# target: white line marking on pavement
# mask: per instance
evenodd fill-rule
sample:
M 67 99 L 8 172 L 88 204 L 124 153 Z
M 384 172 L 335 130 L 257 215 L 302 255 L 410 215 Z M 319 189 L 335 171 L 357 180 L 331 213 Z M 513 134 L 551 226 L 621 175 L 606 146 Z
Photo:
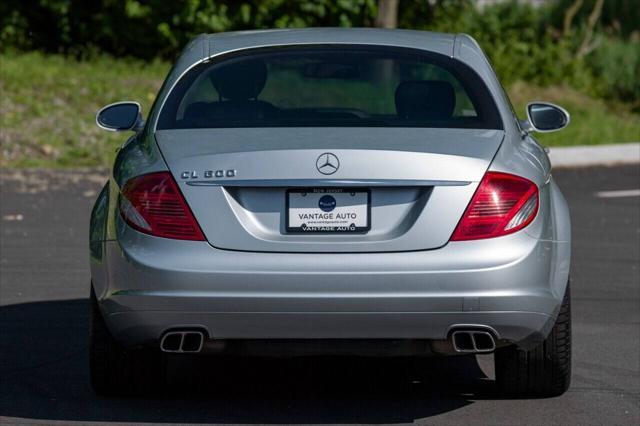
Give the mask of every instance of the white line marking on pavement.
M 607 198 L 630 197 L 640 197 L 640 189 L 631 189 L 629 190 L 624 190 L 604 191 L 596 192 L 594 196 L 601 198 Z

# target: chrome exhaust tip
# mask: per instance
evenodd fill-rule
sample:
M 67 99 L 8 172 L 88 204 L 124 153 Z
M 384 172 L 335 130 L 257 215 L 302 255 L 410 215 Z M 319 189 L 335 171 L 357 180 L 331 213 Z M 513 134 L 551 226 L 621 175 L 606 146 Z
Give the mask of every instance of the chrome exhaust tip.
M 457 330 L 452 333 L 451 339 L 456 352 L 465 353 L 486 353 L 493 352 L 496 347 L 495 340 L 492 334 L 488 331 L 476 330 Z
M 164 334 L 160 343 L 160 348 L 163 352 L 172 353 L 196 353 L 202 350 L 204 342 L 204 333 L 200 331 L 169 331 Z

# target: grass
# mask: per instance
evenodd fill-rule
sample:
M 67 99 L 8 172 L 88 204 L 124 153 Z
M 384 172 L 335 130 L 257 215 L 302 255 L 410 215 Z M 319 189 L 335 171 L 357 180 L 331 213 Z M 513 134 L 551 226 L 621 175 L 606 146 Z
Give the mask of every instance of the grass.
M 47 56 L 37 53 L 18 54 L 6 53 L 0 56 L 0 167 L 62 167 L 107 166 L 112 161 L 115 150 L 130 135 L 105 132 L 97 128 L 94 121 L 95 113 L 101 106 L 120 100 L 138 100 L 143 106 L 143 112 L 148 112 L 170 64 L 159 62 L 147 63 L 129 60 L 118 60 L 104 57 L 82 62 L 56 55 Z M 630 112 L 624 105 L 607 104 L 566 87 L 538 88 L 519 83 L 508 89 L 519 114 L 523 113 L 526 102 L 530 100 L 544 100 L 559 103 L 572 113 L 572 124 L 562 132 L 538 135 L 540 142 L 549 146 L 617 143 L 640 141 L 640 114 Z
M 640 114 L 631 112 L 628 106 L 622 104 L 606 103 L 602 100 L 590 98 L 589 96 L 567 87 L 549 87 L 543 88 L 530 86 L 523 83 L 516 83 L 509 88 L 509 95 L 519 115 L 525 116 L 525 107 L 528 102 L 537 100 L 551 102 L 560 105 L 569 111 L 571 118 L 569 126 L 561 131 L 552 133 L 538 133 L 534 136 L 541 144 L 549 146 L 593 145 L 633 142 L 640 142 Z
M 80 62 L 60 56 L 47 56 L 37 53 L 0 55 L 0 145 L 0 167 L 73 167 L 107 165 L 113 158 L 115 149 L 127 139 L 130 134 L 105 132 L 95 125 L 95 114 L 100 107 L 119 100 L 136 100 L 142 104 L 143 112 L 148 112 L 163 79 L 169 68 L 168 64 L 118 60 L 104 57 L 91 61 Z

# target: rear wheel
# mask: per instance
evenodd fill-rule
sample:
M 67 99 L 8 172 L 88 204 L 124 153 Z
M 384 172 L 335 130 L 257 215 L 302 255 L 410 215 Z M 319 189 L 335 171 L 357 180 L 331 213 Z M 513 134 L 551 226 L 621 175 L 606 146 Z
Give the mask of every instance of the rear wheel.
M 116 341 L 109 331 L 100 312 L 95 294 L 91 287 L 90 314 L 89 358 L 91 383 L 96 393 L 104 395 L 125 395 L 146 393 L 157 390 L 164 380 L 164 369 L 161 351 L 149 348 L 133 349 L 125 348 Z
M 570 290 L 568 283 L 559 314 L 553 327 L 547 338 L 538 346 L 529 350 L 518 349 L 515 345 L 497 350 L 495 354 L 495 370 L 498 389 L 507 396 L 557 396 L 562 394 L 569 388 L 571 376 L 571 323 Z

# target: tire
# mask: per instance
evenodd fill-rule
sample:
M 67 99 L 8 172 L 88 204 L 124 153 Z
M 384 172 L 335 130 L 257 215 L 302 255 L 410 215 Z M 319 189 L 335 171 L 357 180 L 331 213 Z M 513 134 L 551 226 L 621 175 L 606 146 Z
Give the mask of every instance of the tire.
M 571 319 L 570 288 L 568 283 L 558 316 L 554 325 L 547 338 L 538 346 L 529 350 L 521 350 L 514 345 L 497 350 L 495 354 L 495 369 L 497 386 L 499 391 L 506 396 L 511 397 L 534 396 L 541 397 L 550 397 L 562 395 L 569 387 L 571 378 Z
M 164 382 L 164 369 L 162 353 L 160 351 L 148 348 L 134 349 L 125 348 L 114 339 L 107 327 L 98 305 L 96 297 L 92 286 L 90 298 L 89 362 L 91 385 L 96 393 L 104 396 L 135 395 L 150 393 L 159 389 Z

